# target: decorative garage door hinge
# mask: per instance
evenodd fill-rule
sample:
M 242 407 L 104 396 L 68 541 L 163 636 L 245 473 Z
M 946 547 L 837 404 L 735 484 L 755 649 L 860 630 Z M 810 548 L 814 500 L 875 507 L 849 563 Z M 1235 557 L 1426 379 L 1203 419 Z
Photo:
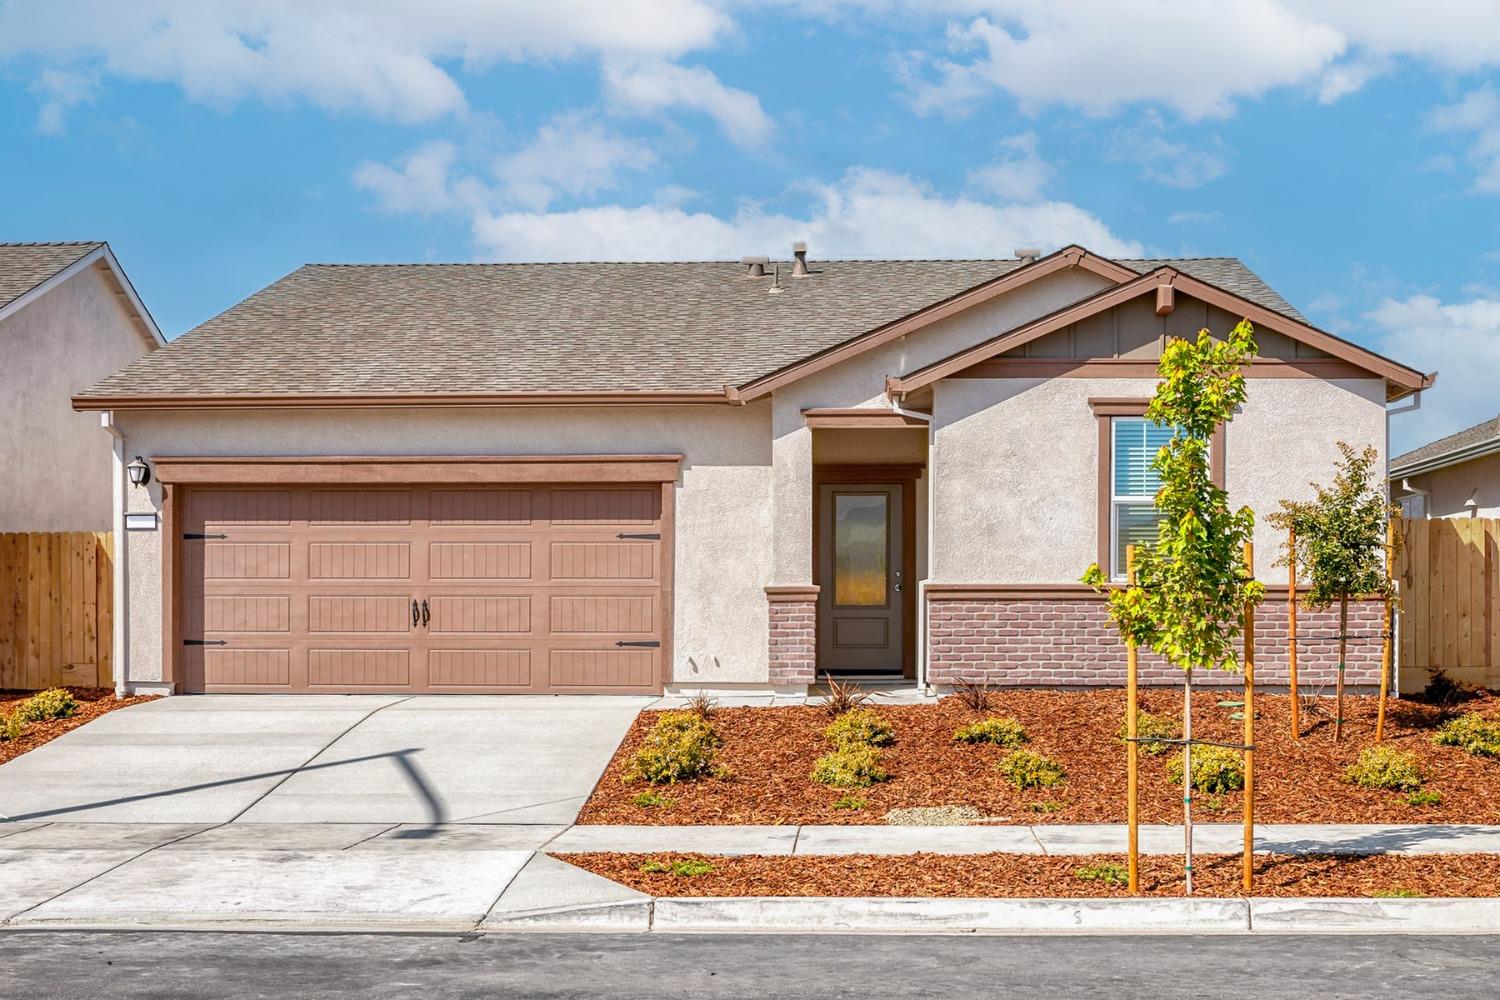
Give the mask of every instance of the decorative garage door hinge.
M 184 533 L 183 540 L 227 539 L 228 535 L 222 533 Z
M 661 645 L 660 641 L 628 641 L 621 640 L 614 643 L 618 647 L 659 648 Z
M 615 536 L 619 539 L 652 540 L 660 540 L 662 536 L 658 533 L 619 533 Z
M 220 646 L 227 645 L 227 640 L 185 639 L 183 643 L 186 646 Z

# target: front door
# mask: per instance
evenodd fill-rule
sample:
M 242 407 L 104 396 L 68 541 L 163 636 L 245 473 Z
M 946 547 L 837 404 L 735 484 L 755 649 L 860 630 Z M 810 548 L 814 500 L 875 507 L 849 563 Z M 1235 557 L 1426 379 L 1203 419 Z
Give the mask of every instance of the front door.
M 903 629 L 903 492 L 900 484 L 832 483 L 822 485 L 819 492 L 820 552 L 818 636 L 818 667 L 822 673 L 881 673 L 902 674 Z

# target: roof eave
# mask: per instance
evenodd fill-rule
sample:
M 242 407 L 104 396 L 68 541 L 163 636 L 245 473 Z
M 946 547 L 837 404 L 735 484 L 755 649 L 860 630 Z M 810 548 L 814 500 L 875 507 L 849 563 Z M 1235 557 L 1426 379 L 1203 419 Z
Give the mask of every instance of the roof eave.
M 1500 453 L 1500 435 L 1471 445 L 1450 451 L 1405 465 L 1391 464 L 1388 476 L 1391 480 L 1437 471 L 1477 459 Z
M 625 391 L 590 392 L 538 391 L 470 393 L 263 393 L 241 394 L 81 394 L 71 398 L 72 407 L 77 411 L 138 410 L 185 410 L 279 408 L 479 407 L 652 405 L 657 406 L 701 405 L 735 405 L 737 401 L 722 390 L 684 391 Z

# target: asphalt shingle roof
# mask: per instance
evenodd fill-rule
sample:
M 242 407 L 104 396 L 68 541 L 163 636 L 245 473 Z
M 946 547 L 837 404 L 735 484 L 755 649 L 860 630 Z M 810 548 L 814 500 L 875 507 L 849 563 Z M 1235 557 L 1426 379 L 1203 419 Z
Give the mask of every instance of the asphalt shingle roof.
M 1403 469 L 1442 458 L 1475 446 L 1500 439 L 1500 417 L 1493 417 L 1473 426 L 1434 441 L 1393 458 L 1390 463 L 1392 472 L 1396 473 Z
M 4 307 L 103 245 L 99 242 L 59 242 L 55 243 L 0 243 L 0 308 Z
M 714 390 L 751 381 L 1020 267 L 1018 260 L 813 261 L 811 278 L 792 280 L 788 263 L 780 264 L 782 294 L 768 294 L 771 280 L 747 280 L 744 266 L 734 262 L 643 263 L 310 265 L 300 268 L 89 390 L 87 396 L 273 393 L 341 394 L 647 390 L 664 391 Z M 1231 258 L 1119 261 L 1143 273 L 1165 264 L 1296 319 L 1296 311 L 1239 261 Z

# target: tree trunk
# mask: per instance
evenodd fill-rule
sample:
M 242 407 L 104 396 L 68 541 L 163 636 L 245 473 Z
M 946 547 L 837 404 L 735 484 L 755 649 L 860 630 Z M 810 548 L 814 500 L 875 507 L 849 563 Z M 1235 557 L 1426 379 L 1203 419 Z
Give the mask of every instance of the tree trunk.
M 1341 741 L 1344 721 L 1344 701 L 1347 639 L 1348 635 L 1348 594 L 1340 594 L 1339 645 L 1336 692 L 1335 742 Z
M 1191 750 L 1192 746 L 1192 670 L 1190 666 L 1185 671 L 1183 720 L 1184 754 L 1183 787 L 1184 823 L 1185 889 L 1186 895 L 1192 895 L 1194 888 L 1193 865 L 1193 825 L 1192 802 L 1193 794 Z

